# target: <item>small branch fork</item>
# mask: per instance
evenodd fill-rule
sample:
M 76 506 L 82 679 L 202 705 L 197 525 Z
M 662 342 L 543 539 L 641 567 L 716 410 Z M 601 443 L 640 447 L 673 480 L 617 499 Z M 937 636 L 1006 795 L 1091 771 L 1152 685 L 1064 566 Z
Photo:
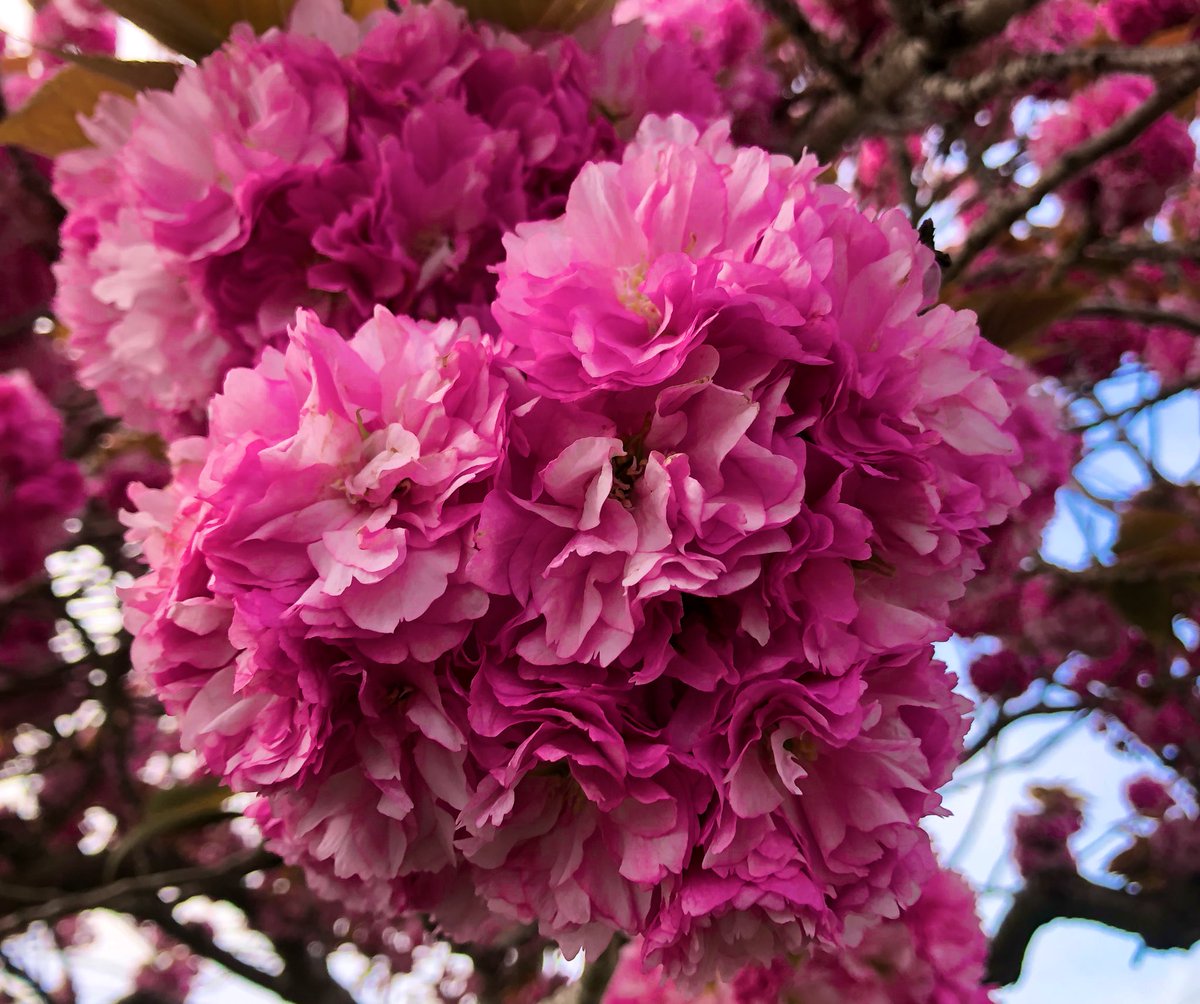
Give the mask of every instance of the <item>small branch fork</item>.
M 980 735 L 965 747 L 959 758 L 959 765 L 967 763 L 995 741 L 1007 727 L 1018 721 L 1032 717 L 1059 714 L 1068 714 L 1077 713 L 1080 709 L 1074 705 L 1054 705 L 1039 704 L 1017 711 L 1009 713 L 1002 710 Z
M 1075 426 L 1069 431 L 1076 432 L 1084 432 L 1106 426 L 1110 423 L 1117 422 L 1163 403 L 1180 394 L 1200 389 L 1200 375 L 1163 387 L 1153 395 L 1114 412 L 1105 412 L 1096 419 Z

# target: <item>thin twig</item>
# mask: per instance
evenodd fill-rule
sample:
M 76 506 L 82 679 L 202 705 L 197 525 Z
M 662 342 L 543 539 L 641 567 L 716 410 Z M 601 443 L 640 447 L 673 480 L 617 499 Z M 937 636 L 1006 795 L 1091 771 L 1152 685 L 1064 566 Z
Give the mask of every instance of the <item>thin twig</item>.
M 994 790 L 993 785 L 998 772 L 998 746 L 988 746 L 989 762 L 983 777 L 983 781 L 973 806 L 957 842 L 947 858 L 948 867 L 955 868 L 974 843 L 988 811 L 990 801 Z
M 1075 432 L 1083 432 L 1102 427 L 1165 402 L 1178 395 L 1190 391 L 1200 389 L 1200 375 L 1195 375 L 1181 382 L 1166 386 L 1152 396 L 1139 401 L 1115 412 L 1106 412 L 1097 402 L 1095 406 L 1103 412 L 1100 418 L 1074 426 L 1070 431 Z
M 1030 717 L 1067 712 L 1074 712 L 1080 709 L 1074 705 L 1057 706 L 1038 704 L 1017 712 L 1007 713 L 1001 708 L 996 717 L 980 736 L 964 749 L 959 759 L 960 765 L 966 763 L 999 737 L 1004 729 L 1016 722 Z
M 1071 734 L 1078 724 L 1086 719 L 1086 709 L 1078 709 L 1070 721 L 1023 753 L 995 765 L 965 776 L 955 776 L 942 790 L 946 792 L 960 790 L 980 780 L 986 780 L 989 775 L 1004 773 L 1011 770 L 1025 768 L 1037 762 L 1047 753 Z

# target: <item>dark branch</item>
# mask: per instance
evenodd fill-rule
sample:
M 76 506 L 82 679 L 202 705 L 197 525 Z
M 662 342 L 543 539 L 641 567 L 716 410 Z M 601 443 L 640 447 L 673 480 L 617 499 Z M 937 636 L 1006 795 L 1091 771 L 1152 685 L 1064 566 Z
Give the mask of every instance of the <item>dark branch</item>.
M 317 956 L 310 954 L 307 943 L 302 940 L 281 940 L 275 942 L 277 951 L 285 965 L 286 990 L 281 995 L 294 1004 L 355 1004 L 354 997 L 329 974 L 324 954 Z
M 897 112 L 921 90 L 919 85 L 944 67 L 956 54 L 990 38 L 1004 29 L 1010 20 L 1034 6 L 1039 0 L 971 0 L 964 6 L 931 24 L 927 36 L 919 38 L 897 33 L 879 52 L 864 71 L 860 87 L 834 99 L 802 137 L 804 145 L 826 158 L 834 156 L 848 139 L 870 127 L 878 112 Z
M 952 43 L 959 47 L 975 44 L 1001 33 L 1010 21 L 1037 6 L 1043 0 L 968 0 L 957 16 Z
M 57 895 L 35 906 L 11 911 L 0 917 L 0 938 L 21 930 L 38 921 L 47 922 L 85 910 L 100 907 L 121 908 L 120 904 L 131 897 L 169 887 L 179 887 L 184 890 L 194 886 L 202 893 L 211 894 L 211 882 L 241 875 L 279 864 L 279 857 L 260 849 L 231 858 L 217 865 L 185 867 L 124 878 L 89 889 Z M 43 895 L 51 890 L 41 889 Z
M 1110 72 L 1126 72 L 1152 75 L 1197 65 L 1200 61 L 1200 44 L 1189 44 L 1171 47 L 1149 48 L 1105 47 L 1073 50 L 1057 53 L 1043 53 L 1005 61 L 989 70 L 966 80 L 939 76 L 930 80 L 923 89 L 928 98 L 966 106 L 983 104 L 1000 94 L 1019 91 L 1039 81 L 1059 80 L 1078 73 L 1094 76 Z
M 1075 312 L 1075 316 L 1109 317 L 1135 321 L 1143 324 L 1173 327 L 1200 336 L 1200 321 L 1194 318 L 1149 306 L 1111 302 L 1082 304 Z
M 1152 892 L 1142 891 L 1137 893 L 1100 886 L 1072 873 L 1035 876 L 1015 897 L 990 944 L 986 981 L 1006 986 L 1019 980 L 1029 943 L 1039 929 L 1057 919 L 1078 919 L 1092 921 L 1139 936 L 1147 947 L 1154 949 L 1189 948 L 1200 939 L 1200 915 L 1195 908 L 1197 891 L 1191 883 L 1180 883 Z
M 1182 393 L 1200 389 L 1200 374 L 1180 382 L 1165 386 L 1153 395 L 1114 412 L 1105 412 L 1097 419 L 1073 427 L 1070 431 L 1083 432 L 1104 426 L 1162 403 Z
M 1016 712 L 1006 713 L 1001 709 L 990 725 L 973 741 L 965 747 L 959 759 L 960 765 L 964 764 L 977 755 L 998 737 L 1009 725 L 1026 718 L 1052 714 L 1076 712 L 1080 709 L 1073 705 L 1057 706 L 1039 704 Z
M 1083 256 L 1085 261 L 1110 262 L 1152 261 L 1166 263 L 1180 261 L 1193 261 L 1200 260 L 1200 243 L 1193 241 L 1157 241 L 1143 240 L 1132 242 L 1114 241 L 1097 243 L 1088 248 Z
M 136 918 L 153 922 L 168 936 L 185 946 L 195 954 L 217 963 L 230 972 L 250 982 L 283 996 L 287 983 L 281 978 L 262 971 L 217 945 L 213 939 L 202 927 L 180 923 L 174 918 L 171 907 L 155 898 L 145 900 L 129 908 L 127 912 Z
M 911 37 L 924 37 L 929 34 L 933 24 L 932 18 L 936 16 L 935 12 L 925 0 L 889 0 L 889 5 L 893 18 L 905 34 Z

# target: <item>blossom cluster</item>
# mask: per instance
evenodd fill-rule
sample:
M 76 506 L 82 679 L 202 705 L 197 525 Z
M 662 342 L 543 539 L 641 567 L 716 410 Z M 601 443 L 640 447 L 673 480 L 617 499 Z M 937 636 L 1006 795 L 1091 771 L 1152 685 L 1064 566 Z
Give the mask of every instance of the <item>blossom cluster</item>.
M 521 0 L 545 19 L 524 35 L 491 24 L 510 0 L 291 0 L 226 33 L 237 4 L 209 4 L 213 30 L 160 39 L 206 57 L 154 68 L 175 86 L 102 96 L 80 147 L 56 159 L 0 151 L 0 508 L 9 519 L 0 554 L 0 770 L 30 779 L 20 810 L 0 808 L 1 875 L 53 896 L 58 874 L 120 873 L 129 847 L 146 875 L 196 865 L 274 947 L 281 969 L 261 982 L 301 998 L 339 945 L 420 979 L 428 948 L 458 950 L 430 999 L 550 1000 L 567 977 L 541 968 L 549 941 L 592 957 L 630 936 L 606 1004 L 985 1004 L 983 937 L 965 884 L 939 867 L 922 827 L 954 765 L 1024 714 L 1071 708 L 1176 774 L 1130 785 L 1132 845 L 1108 869 L 1151 894 L 1200 874 L 1194 791 L 1200 775 L 1195 492 L 1154 476 L 1156 496 L 1114 506 L 1121 528 L 1109 563 L 1077 576 L 1030 557 L 1081 448 L 1102 444 L 1110 373 L 1136 362 L 1154 373 L 1162 400 L 1196 383 L 1199 193 L 1184 104 L 1059 187 L 1061 224 L 1045 208 L 989 237 L 1001 211 L 1030 193 L 1026 182 L 1152 98 L 1151 80 L 1104 72 L 1115 61 L 1169 83 L 1200 23 L 1198 0 L 1039 0 L 1020 12 L 869 0 L 792 0 L 804 21 L 756 0 Z M 10 136 L 77 143 L 40 110 L 81 96 L 61 74 L 76 51 L 112 53 L 116 21 L 107 0 L 32 0 L 31 53 L 12 38 L 2 80 Z M 1082 807 L 1067 791 L 1043 788 L 1016 824 L 1016 864 L 1031 886 L 1070 889 Z M 133 977 L 132 997 L 187 997 L 214 931 L 144 924 L 157 957 Z M 964 754 L 964 700 L 932 648 L 951 632 L 995 634 L 968 673 L 996 718 Z M 195 802 L 196 824 L 158 833 L 155 807 Z M 1138 451 L 1141 405 L 1120 406 L 1123 445 Z M 567 6 L 599 13 L 566 33 L 549 27 Z M 59 947 L 81 947 L 89 933 L 55 921 Z M 140 576 L 122 595 L 128 631 L 118 633 L 111 589 Z M 243 877 L 264 843 L 283 861 Z
M 768 67 L 769 49 L 769 22 L 763 10 L 750 0 L 729 0 L 716 4 L 702 0 L 619 0 L 612 15 L 615 24 L 639 21 L 651 35 L 681 49 L 692 49 L 707 78 L 719 86 L 724 110 L 731 117 L 733 136 L 741 142 L 763 142 L 768 136 L 779 90 L 779 77 Z
M 1104 0 L 1099 9 L 1100 17 L 1106 29 L 1115 38 L 1130 45 L 1139 45 L 1152 35 L 1165 30 L 1185 25 L 1193 21 L 1200 21 L 1200 3 L 1195 0 Z
M 859 944 L 849 949 L 808 951 L 797 958 L 748 965 L 730 981 L 710 984 L 698 992 L 686 992 L 666 978 L 661 971 L 644 972 L 639 965 L 636 943 L 625 949 L 603 1000 L 607 1004 L 846 1004 L 986 1004 L 993 999 L 983 983 L 986 946 L 970 889 L 958 874 L 940 869 L 924 885 L 919 899 L 896 919 L 886 920 L 870 930 Z
M 1068 482 L 1079 453 L 1079 442 L 1064 429 L 1062 409 L 1055 403 L 1051 392 L 1022 370 L 1012 370 L 1000 378 L 1000 384 L 1014 407 L 1006 428 L 1022 445 L 1022 459 L 1016 473 L 1029 492 L 1003 523 L 990 532 L 988 542 L 981 552 L 983 571 L 973 579 L 964 598 L 953 606 L 948 623 L 957 632 L 967 635 L 978 633 L 980 616 L 989 617 L 996 597 L 1014 589 L 1014 578 L 1022 569 L 1023 562 L 1036 553 L 1041 543 L 1042 531 L 1053 514 L 1057 490 Z
M 1085 705 L 1099 707 L 1114 724 L 1190 778 L 1200 778 L 1200 744 L 1195 735 L 1195 721 L 1200 708 L 1197 680 L 1200 676 L 1200 657 L 1194 652 L 1172 655 L 1131 631 L 1119 647 L 1105 656 L 1091 659 L 1076 667 L 1068 683 Z
M 55 228 L 50 200 L 38 197 L 29 191 L 27 173 L 37 175 L 37 168 L 30 163 L 21 161 L 14 151 L 0 147 L 0 304 L 4 309 L 5 331 L 0 336 L 0 353 L 4 352 L 7 343 L 32 322 L 54 295 L 54 283 L 49 264 L 57 253 Z
M 0 596 L 8 597 L 27 580 L 41 573 L 46 555 L 66 540 L 65 521 L 77 512 L 85 500 L 84 481 L 78 466 L 62 455 L 63 424 L 59 415 L 23 371 L 0 374 L 0 519 L 5 529 L 0 538 Z
M 858 1004 L 988 1004 L 993 998 L 983 983 L 987 944 L 976 912 L 974 895 L 959 874 L 939 868 L 923 887 L 920 898 L 897 919 L 886 921 L 867 932 L 861 943 L 848 952 L 817 951 L 795 966 L 776 961 L 771 967 L 745 969 L 734 982 L 734 1004 L 760 1004 L 767 1001 L 794 1002 L 798 1004 L 841 1004 L 850 1000 Z
M 380 308 L 349 340 L 311 311 L 300 312 L 282 349 L 267 347 L 256 367 L 233 370 L 210 408 L 208 434 L 174 444 L 175 481 L 164 490 L 136 489 L 131 531 L 151 569 L 126 595 L 135 659 L 211 766 L 238 788 L 263 794 L 254 812 L 277 847 L 306 866 L 314 886 L 368 911 L 428 910 L 456 937 L 487 938 L 505 923 L 534 922 L 566 948 L 601 949 L 617 930 L 641 936 L 645 961 L 692 980 L 736 971 L 745 960 L 851 942 L 913 902 L 936 865 L 918 819 L 933 812 L 961 741 L 963 705 L 931 651 L 994 529 L 1030 495 L 1014 430 L 1026 389 L 1011 361 L 979 337 L 971 315 L 934 304 L 938 265 L 899 211 L 863 214 L 843 190 L 817 182 L 820 165 L 732 145 L 726 125 L 701 131 L 679 116 L 648 119 L 620 161 L 587 165 L 571 187 L 560 219 L 522 224 L 506 238 L 490 320 L 416 320 Z
M 55 191 L 70 213 L 62 232 L 58 310 L 69 329 L 82 383 L 97 392 L 105 408 L 136 426 L 172 436 L 203 431 L 205 407 L 230 367 L 253 364 L 266 346 L 280 345 L 297 306 L 305 306 L 348 337 L 378 304 L 424 319 L 485 314 L 496 281 L 489 270 L 502 255 L 501 235 L 520 221 L 555 215 L 582 164 L 616 151 L 646 111 L 685 112 L 704 122 L 721 112 L 717 94 L 688 49 L 649 36 L 638 24 L 611 30 L 586 51 L 570 37 L 531 41 L 473 22 L 447 0 L 375 15 L 360 27 L 332 0 L 307 0 L 297 6 L 290 28 L 256 36 L 243 24 L 213 56 L 183 71 L 173 91 L 147 91 L 134 102 L 107 95 L 86 127 L 95 146 L 59 158 Z
M 1062 788 L 1035 788 L 1032 793 L 1039 804 L 1035 811 L 1019 814 L 1015 820 L 1014 829 L 1016 862 L 1021 874 L 1027 877 L 1060 873 L 1073 874 L 1076 869 L 1076 861 L 1068 842 L 1083 826 L 1082 802 L 1077 796 Z

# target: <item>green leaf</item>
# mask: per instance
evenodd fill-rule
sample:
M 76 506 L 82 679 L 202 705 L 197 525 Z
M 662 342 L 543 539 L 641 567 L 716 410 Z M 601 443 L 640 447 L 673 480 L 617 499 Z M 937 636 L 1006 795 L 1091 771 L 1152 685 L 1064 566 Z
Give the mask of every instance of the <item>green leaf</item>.
M 12 144 L 49 157 L 90 144 L 79 123 L 79 118 L 91 115 L 102 94 L 113 93 L 128 98 L 135 97 L 137 89 L 110 76 L 77 65 L 65 68 L 40 87 L 19 110 L 0 121 L 0 144 Z

